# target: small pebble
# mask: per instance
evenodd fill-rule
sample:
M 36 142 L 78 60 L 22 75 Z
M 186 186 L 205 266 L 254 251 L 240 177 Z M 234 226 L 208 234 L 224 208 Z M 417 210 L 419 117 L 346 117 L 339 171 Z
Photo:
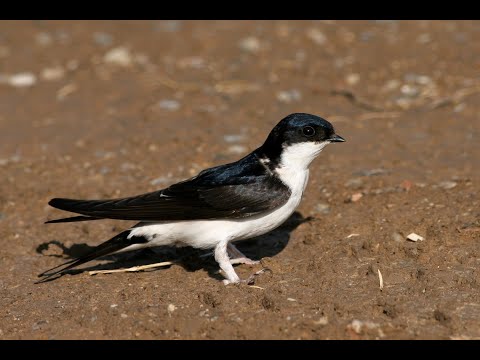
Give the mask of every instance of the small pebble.
M 205 61 L 202 57 L 196 56 L 193 56 L 189 57 L 183 58 L 178 61 L 178 66 L 181 68 L 189 68 L 200 69 L 205 67 Z
M 306 55 L 305 51 L 301 50 L 295 53 L 295 59 L 296 61 L 301 62 L 305 60 L 307 55 Z
M 224 141 L 228 143 L 233 143 L 242 141 L 245 137 L 244 135 L 238 134 L 232 134 L 230 135 L 224 135 Z
M 167 308 L 167 310 L 169 313 L 173 313 L 177 308 L 174 304 L 169 304 Z
M 257 84 L 244 81 L 240 80 L 234 80 L 230 81 L 225 81 L 217 83 L 214 87 L 215 91 L 226 94 L 230 95 L 234 95 L 254 91 L 259 91 L 261 87 Z
M 355 333 L 360 334 L 360 331 L 361 333 L 363 323 L 359 320 L 353 320 L 351 324 L 350 325 L 351 328 Z
M 166 99 L 164 100 L 159 101 L 158 106 L 159 108 L 164 109 L 170 111 L 175 111 L 179 109 L 180 108 L 180 104 L 179 102 L 175 100 Z
M 285 103 L 290 103 L 292 102 L 301 100 L 302 96 L 300 91 L 296 89 L 290 89 L 292 90 L 287 90 L 278 92 L 276 97 L 278 101 Z
M 118 47 L 108 51 L 104 56 L 103 60 L 107 63 L 124 67 L 127 67 L 132 65 L 132 57 L 130 51 L 125 47 Z
M 439 187 L 443 189 L 448 190 L 452 189 L 457 186 L 457 183 L 453 181 L 443 181 L 438 184 Z
M 323 326 L 328 325 L 328 318 L 327 316 L 323 316 L 321 317 L 317 320 L 313 322 L 313 324 L 319 326 Z
M 247 147 L 240 145 L 232 145 L 228 147 L 228 152 L 232 154 L 242 154 L 246 152 L 247 151 Z
M 127 319 L 128 315 L 124 313 L 123 313 L 119 316 L 121 316 L 121 318 L 125 319 L 126 317 Z
M 352 202 L 356 202 L 360 200 L 363 196 L 363 194 L 359 192 L 360 193 L 355 193 L 351 195 L 350 200 Z
M 20 155 L 17 153 L 10 156 L 9 160 L 12 162 L 16 163 L 20 161 L 21 159 L 21 155 Z
M 61 79 L 64 75 L 65 74 L 65 70 L 60 66 L 55 66 L 57 67 L 51 67 L 43 69 L 40 75 L 41 78 L 46 81 L 53 81 Z
M 457 112 L 461 112 L 466 108 L 466 104 L 465 103 L 461 103 L 457 105 L 454 108 L 454 112 L 459 113 Z
M 353 73 L 346 76 L 345 80 L 347 84 L 353 86 L 357 84 L 360 80 L 360 75 L 355 73 Z
M 32 325 L 32 330 L 37 330 L 41 329 L 42 325 L 49 323 L 45 320 L 41 320 L 36 322 Z
M 429 77 L 425 75 L 420 75 L 415 78 L 416 82 L 421 85 L 427 85 L 431 83 L 432 83 L 432 79 Z
M 76 84 L 72 83 L 71 83 L 64 86 L 57 91 L 56 97 L 58 101 L 62 101 L 63 100 L 68 96 L 73 93 L 77 90 L 77 88 Z
M 392 79 L 388 81 L 387 81 L 383 87 L 383 90 L 386 91 L 392 91 L 397 89 L 401 84 L 401 82 L 397 79 Z
M 324 34 L 323 32 L 316 28 L 311 28 L 307 30 L 307 34 L 308 38 L 318 45 L 323 45 L 327 42 L 327 38 Z
M 72 71 L 76 70 L 79 66 L 79 61 L 75 59 L 71 59 L 73 60 L 69 60 L 66 65 L 67 70 Z
M 172 182 L 172 178 L 163 176 L 161 177 L 159 177 L 150 181 L 150 184 L 154 186 L 159 185 L 163 185 L 168 184 Z
M 251 53 L 255 53 L 259 51 L 261 49 L 261 45 L 260 40 L 255 37 L 251 36 L 241 40 L 239 43 L 239 47 L 243 50 Z
M 409 97 L 414 97 L 418 95 L 419 93 L 419 89 L 409 84 L 404 84 L 400 89 L 401 93 Z
M 48 33 L 44 32 L 40 32 L 35 35 L 35 41 L 38 45 L 42 46 L 46 46 L 50 45 L 53 41 L 52 36 Z
M 363 180 L 360 178 L 353 178 L 351 179 L 350 179 L 346 182 L 345 182 L 344 186 L 349 188 L 356 189 L 360 189 L 364 184 Z
M 152 152 L 156 152 L 158 150 L 158 146 L 154 144 L 150 144 L 148 147 L 148 150 Z
M 99 169 L 99 173 L 103 175 L 105 175 L 109 173 L 111 172 L 109 171 L 111 171 L 109 167 L 105 166 L 103 166 Z
M 412 233 L 407 236 L 407 240 L 409 240 L 415 242 L 419 241 L 423 241 L 424 239 L 423 237 L 417 234 L 413 233 Z
M 127 162 L 123 163 L 122 163 L 120 167 L 121 171 L 122 171 L 126 172 L 135 170 L 137 168 L 135 164 Z
M 423 33 L 418 36 L 416 40 L 418 43 L 425 44 L 431 41 L 431 37 L 430 34 L 426 33 Z
M 376 329 L 380 326 L 376 323 L 369 321 L 354 320 L 347 326 L 351 329 L 356 333 L 359 334 L 363 332 L 363 329 Z
M 93 35 L 93 39 L 96 44 L 106 47 L 111 46 L 113 43 L 113 36 L 107 33 L 103 32 L 95 32 Z
M 315 206 L 315 212 L 322 214 L 326 214 L 330 213 L 330 206 L 328 204 L 324 203 L 320 203 Z
M 35 84 L 37 80 L 36 76 L 32 73 L 28 72 L 23 72 L 25 73 L 20 73 L 13 75 L 10 76 L 8 80 L 9 85 L 10 85 L 14 87 L 29 87 L 35 85 Z
M 404 110 L 408 110 L 412 105 L 412 100 L 407 98 L 401 97 L 395 100 L 395 104 L 399 106 L 400 108 Z
M 413 184 L 410 180 L 405 180 L 401 183 L 400 187 L 404 189 L 404 190 L 408 192 L 408 191 L 412 188 Z

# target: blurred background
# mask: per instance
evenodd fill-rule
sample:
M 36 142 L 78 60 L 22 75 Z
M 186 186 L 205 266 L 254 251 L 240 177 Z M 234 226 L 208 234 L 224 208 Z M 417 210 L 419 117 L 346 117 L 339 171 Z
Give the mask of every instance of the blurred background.
M 479 244 L 480 234 L 478 187 L 480 146 L 480 21 L 174 21 L 0 21 L 0 229 L 2 281 L 0 336 L 10 338 L 480 338 Z M 51 197 L 92 198 L 122 197 L 155 190 L 192 176 L 204 168 L 236 160 L 261 145 L 273 125 L 292 112 L 308 112 L 327 118 L 348 142 L 329 146 L 312 165 L 308 191 L 298 210 L 302 217 L 315 219 L 289 228 L 286 243 L 267 261 L 274 274 L 258 281 L 261 289 L 224 287 L 219 281 L 208 276 L 204 266 L 192 272 L 176 266 L 164 271 L 93 277 L 78 274 L 39 287 L 32 284 L 37 273 L 60 263 L 74 244 L 97 244 L 131 223 L 102 222 L 46 226 L 41 223 L 60 214 L 46 204 Z M 419 234 L 425 241 L 407 241 L 409 233 Z M 252 242 L 247 248 L 254 257 L 258 243 Z M 251 269 L 239 266 L 238 270 L 245 278 Z M 380 292 L 378 270 L 383 274 L 384 288 Z M 98 289 L 109 289 L 110 297 L 101 294 Z

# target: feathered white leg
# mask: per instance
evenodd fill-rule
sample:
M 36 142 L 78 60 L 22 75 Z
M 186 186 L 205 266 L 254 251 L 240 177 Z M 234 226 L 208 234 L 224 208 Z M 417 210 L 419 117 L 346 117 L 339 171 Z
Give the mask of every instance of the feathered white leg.
M 234 270 L 229 258 L 227 251 L 227 247 L 228 241 L 222 241 L 215 247 L 214 254 L 215 259 L 224 273 L 226 278 L 223 282 L 226 285 L 232 283 L 239 283 L 240 279 Z

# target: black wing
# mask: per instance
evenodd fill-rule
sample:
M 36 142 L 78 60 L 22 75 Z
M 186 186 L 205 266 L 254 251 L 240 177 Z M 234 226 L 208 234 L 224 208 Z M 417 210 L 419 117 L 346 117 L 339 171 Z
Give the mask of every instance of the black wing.
M 132 197 L 109 200 L 89 200 L 53 199 L 48 203 L 54 207 L 84 215 L 94 220 L 100 218 L 152 221 L 230 218 L 241 218 L 251 216 L 261 212 L 276 208 L 286 203 L 290 195 L 290 189 L 284 184 L 259 162 L 254 153 L 234 163 L 220 166 L 205 170 L 193 178 L 173 185 L 165 189 Z M 82 217 L 75 217 L 71 219 L 88 220 Z

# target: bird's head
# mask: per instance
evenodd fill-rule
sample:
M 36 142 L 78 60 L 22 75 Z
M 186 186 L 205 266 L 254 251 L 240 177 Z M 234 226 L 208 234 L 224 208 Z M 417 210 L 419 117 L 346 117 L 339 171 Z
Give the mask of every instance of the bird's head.
M 331 123 L 324 119 L 314 115 L 303 113 L 294 113 L 284 118 L 273 128 L 265 142 L 259 150 L 270 160 L 277 163 L 281 166 L 291 167 L 306 168 L 310 165 L 311 161 L 321 152 L 326 145 L 333 142 L 344 142 L 345 140 L 340 136 L 336 134 Z

